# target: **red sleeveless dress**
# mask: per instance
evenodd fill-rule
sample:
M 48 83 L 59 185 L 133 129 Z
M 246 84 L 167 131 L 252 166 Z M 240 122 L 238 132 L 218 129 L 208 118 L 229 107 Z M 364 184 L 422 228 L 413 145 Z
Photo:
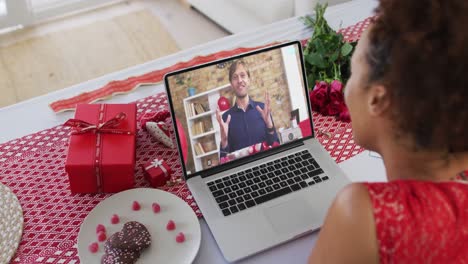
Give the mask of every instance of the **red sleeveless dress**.
M 364 183 L 369 192 L 373 208 L 376 227 L 376 232 L 379 248 L 380 263 L 445 263 L 468 263 L 468 184 L 461 182 L 432 182 L 409 180 L 398 180 L 386 183 Z

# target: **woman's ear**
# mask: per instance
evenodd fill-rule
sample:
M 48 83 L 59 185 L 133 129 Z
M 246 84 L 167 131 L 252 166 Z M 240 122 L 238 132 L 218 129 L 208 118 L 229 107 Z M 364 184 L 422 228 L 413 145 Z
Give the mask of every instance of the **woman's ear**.
M 386 112 L 389 109 L 390 105 L 390 97 L 388 91 L 386 87 L 380 84 L 374 84 L 369 87 L 368 94 L 368 109 L 371 116 L 379 116 Z

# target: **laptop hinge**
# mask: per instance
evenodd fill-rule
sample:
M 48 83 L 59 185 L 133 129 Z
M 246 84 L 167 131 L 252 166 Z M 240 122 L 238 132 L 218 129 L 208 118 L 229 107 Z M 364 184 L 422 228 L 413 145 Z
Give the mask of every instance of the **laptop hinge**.
M 211 169 L 207 172 L 205 173 L 201 173 L 201 177 L 204 178 L 218 173 L 224 171 L 243 165 L 249 163 L 262 159 L 269 156 L 284 152 L 302 145 L 304 145 L 304 143 L 301 139 L 300 141 L 293 142 L 289 144 L 277 147 L 268 151 L 259 153 L 254 156 L 237 160 L 233 162 L 227 163 L 220 167 Z

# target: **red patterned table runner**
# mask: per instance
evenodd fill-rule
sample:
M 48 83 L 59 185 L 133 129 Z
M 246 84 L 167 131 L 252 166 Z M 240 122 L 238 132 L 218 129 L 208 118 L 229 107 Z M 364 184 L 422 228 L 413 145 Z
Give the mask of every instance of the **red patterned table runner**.
M 228 57 L 275 44 L 277 42 L 266 45 L 246 48 L 238 48 L 230 50 L 217 52 L 206 56 L 198 56 L 186 62 L 180 62 L 164 69 L 156 70 L 143 75 L 129 78 L 125 80 L 117 81 L 113 81 L 102 87 L 90 92 L 83 93 L 73 97 L 56 101 L 50 104 L 50 106 L 54 112 L 60 112 L 70 110 L 74 110 L 77 104 L 84 103 L 90 103 L 105 99 L 115 94 L 128 93 L 136 89 L 141 85 L 148 84 L 155 84 L 161 82 L 165 74 L 173 71 L 208 62 Z M 344 37 L 348 41 L 355 41 L 359 39 L 361 34 L 368 26 L 370 22 L 370 18 L 368 18 L 356 24 L 340 30 Z M 301 41 L 305 43 L 307 39 Z
M 70 130 L 62 125 L 30 135 L 0 145 L 0 168 L 1 182 L 10 187 L 17 196 L 23 208 L 25 221 L 24 232 L 14 263 L 35 263 L 39 262 L 50 263 L 72 263 L 71 260 L 77 260 L 76 244 L 79 228 L 86 215 L 101 201 L 110 194 L 84 194 L 72 195 L 68 188 L 68 178 L 64 170 L 68 140 Z M 363 151 L 352 141 L 351 124 L 335 121 L 334 117 L 324 117 L 314 112 L 313 118 L 318 139 L 338 162 L 345 160 Z M 148 187 L 140 167 L 143 163 L 155 157 L 164 157 L 174 172 L 174 178 L 180 178 L 182 173 L 177 151 L 166 147 L 156 141 L 147 133 L 140 128 L 137 135 L 136 187 Z M 137 101 L 138 115 L 148 112 L 159 111 L 168 108 L 165 92 Z M 177 195 L 186 201 L 200 217 L 201 214 L 184 182 L 171 187 L 162 188 Z M 324 135 L 321 131 L 327 132 L 330 137 Z

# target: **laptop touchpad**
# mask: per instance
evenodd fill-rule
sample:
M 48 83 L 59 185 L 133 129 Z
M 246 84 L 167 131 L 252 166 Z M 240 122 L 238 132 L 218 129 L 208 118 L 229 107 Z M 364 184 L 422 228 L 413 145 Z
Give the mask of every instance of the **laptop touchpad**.
M 293 199 L 277 205 L 264 209 L 264 213 L 268 220 L 272 225 L 274 229 L 280 234 L 287 234 L 296 235 L 304 232 L 306 227 L 310 226 L 316 222 L 312 208 L 303 198 L 299 198 L 297 199 Z

